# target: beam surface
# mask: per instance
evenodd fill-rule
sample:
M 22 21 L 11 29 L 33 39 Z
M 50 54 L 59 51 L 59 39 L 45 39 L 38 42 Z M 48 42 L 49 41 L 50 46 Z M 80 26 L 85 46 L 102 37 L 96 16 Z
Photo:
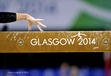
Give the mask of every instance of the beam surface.
M 0 32 L 0 53 L 34 53 L 51 52 L 111 52 L 111 31 L 57 31 L 59 32 L 55 31 L 49 31 L 45 32 Z

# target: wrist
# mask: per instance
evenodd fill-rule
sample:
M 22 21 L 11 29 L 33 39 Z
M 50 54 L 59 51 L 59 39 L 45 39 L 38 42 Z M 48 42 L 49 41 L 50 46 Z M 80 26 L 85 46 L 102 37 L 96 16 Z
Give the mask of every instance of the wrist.
M 27 20 L 27 19 L 29 15 L 25 13 L 17 13 L 16 16 L 17 18 L 16 19 L 17 21 L 22 20 Z

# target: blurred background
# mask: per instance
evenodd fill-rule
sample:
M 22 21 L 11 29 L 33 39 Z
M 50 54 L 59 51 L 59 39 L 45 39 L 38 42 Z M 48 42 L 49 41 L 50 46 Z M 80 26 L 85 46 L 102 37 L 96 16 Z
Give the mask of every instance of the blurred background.
M 5 54 L 0 54 L 0 76 L 111 76 L 111 53 L 107 53 L 109 52 L 105 53 L 41 53 L 23 54 L 16 54 L 18 53 L 12 54 L 11 53 Z
M 42 23 L 44 24 L 48 26 L 48 27 L 43 30 L 52 31 L 74 31 L 78 30 L 80 31 L 82 30 L 86 31 L 91 30 L 111 30 L 111 0 L 0 0 L 0 12 L 8 12 L 23 13 L 27 13 L 31 15 L 36 18 L 42 18 L 46 20 Z M 53 53 L 47 54 L 49 53 L 41 54 L 43 53 L 33 54 L 0 54 L 0 76 L 111 76 L 111 53 L 106 52 L 108 53 Z M 16 22 L 4 24 L 0 24 L 0 31 L 27 31 L 28 27 L 26 21 L 18 21 Z M 32 30 L 34 31 L 39 30 L 35 27 L 37 26 L 32 26 Z
M 42 18 L 46 20 L 43 23 L 49 27 L 44 30 L 51 31 L 61 31 L 68 30 L 66 31 L 73 30 L 111 30 L 111 0 L 0 0 L 0 11 L 3 12 L 10 12 L 23 13 L 27 13 L 31 15 L 36 18 Z M 0 30 L 16 31 L 27 30 L 28 27 L 26 22 L 24 21 L 17 21 L 19 22 L 15 22 L 6 24 L 0 24 Z M 37 26 L 33 26 L 32 28 L 34 31 L 37 30 L 39 30 L 35 27 Z

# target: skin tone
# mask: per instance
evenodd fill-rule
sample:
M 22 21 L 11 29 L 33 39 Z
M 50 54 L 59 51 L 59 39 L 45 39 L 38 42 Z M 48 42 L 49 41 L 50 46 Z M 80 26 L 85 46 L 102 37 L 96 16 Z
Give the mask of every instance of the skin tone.
M 24 13 L 16 13 L 16 19 L 17 17 L 16 21 L 25 20 L 27 21 L 28 25 L 28 31 L 32 31 L 31 30 L 32 25 L 36 25 L 38 29 L 42 32 L 43 32 L 43 29 L 42 31 L 41 26 L 45 28 L 48 27 L 40 22 L 44 20 L 45 19 L 37 19 L 28 14 Z

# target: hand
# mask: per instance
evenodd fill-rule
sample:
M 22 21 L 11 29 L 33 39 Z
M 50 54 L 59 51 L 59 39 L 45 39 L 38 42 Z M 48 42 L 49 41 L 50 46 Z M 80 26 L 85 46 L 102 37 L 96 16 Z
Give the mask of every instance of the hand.
M 28 15 L 26 19 L 28 24 L 28 31 L 31 31 L 31 27 L 32 25 L 36 25 L 38 29 L 42 32 L 43 32 L 43 31 L 40 26 L 44 27 L 44 28 L 48 27 L 40 22 L 41 21 L 45 20 L 43 19 L 36 19 L 33 17 L 29 15 Z

